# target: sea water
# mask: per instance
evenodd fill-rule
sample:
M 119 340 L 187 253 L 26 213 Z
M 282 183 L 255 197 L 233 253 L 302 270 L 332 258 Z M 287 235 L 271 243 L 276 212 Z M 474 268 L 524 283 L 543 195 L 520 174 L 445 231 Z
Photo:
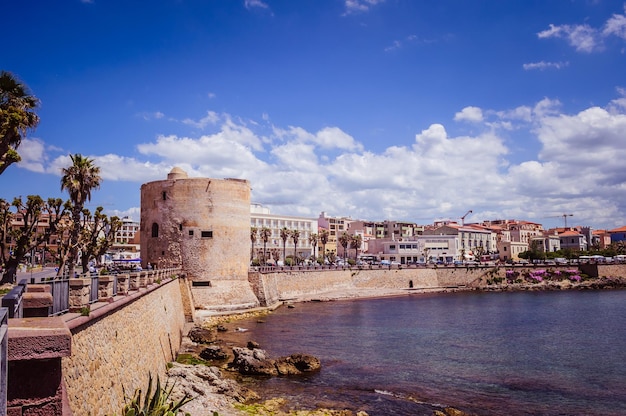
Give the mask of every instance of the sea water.
M 305 352 L 318 357 L 322 364 L 321 371 L 300 377 L 249 378 L 250 386 L 265 398 L 285 397 L 292 408 L 324 407 L 366 411 L 369 415 L 432 415 L 433 410 L 449 406 L 480 415 L 626 415 L 626 290 L 608 291 L 519 292 L 515 293 L 467 293 L 412 295 L 388 298 L 299 303 L 294 308 L 280 307 L 259 322 L 255 319 L 236 323 L 246 328 L 245 339 L 256 341 L 273 357 Z

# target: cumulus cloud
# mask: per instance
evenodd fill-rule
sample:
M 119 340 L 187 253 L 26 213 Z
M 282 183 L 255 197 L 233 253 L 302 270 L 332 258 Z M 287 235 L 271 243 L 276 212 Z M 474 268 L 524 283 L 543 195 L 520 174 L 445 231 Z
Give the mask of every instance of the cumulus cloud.
M 459 112 L 456 113 L 453 120 L 458 121 L 479 122 L 483 121 L 483 116 L 482 111 L 479 107 L 469 106 L 464 108 Z
M 19 163 L 20 167 L 24 168 L 31 171 L 40 173 L 45 172 L 45 166 L 47 159 L 47 155 L 44 142 L 38 139 L 30 139 L 26 138 L 22 140 L 18 150 L 21 160 Z
M 270 117 L 263 114 L 263 121 L 245 123 L 228 115 L 209 112 L 215 124 L 207 124 L 213 131 L 198 135 L 161 135 L 136 147 L 137 156 L 110 154 L 89 156 L 100 166 L 103 178 L 108 182 L 123 181 L 139 184 L 164 178 L 174 165 L 181 167 L 191 176 L 249 179 L 252 187 L 252 200 L 270 206 L 274 213 L 317 217 L 322 210 L 334 215 L 375 220 L 394 219 L 428 223 L 437 218 L 455 218 L 472 208 L 475 218 L 522 218 L 540 221 L 547 213 L 575 212 L 577 222 L 616 227 L 626 211 L 626 169 L 622 161 L 626 158 L 626 108 L 620 96 L 603 107 L 592 106 L 571 114 L 563 112 L 559 101 L 547 97 L 534 104 L 496 110 L 469 106 L 456 113 L 455 121 L 473 121 L 472 128 L 478 131 L 471 135 L 452 135 L 443 124 L 432 124 L 416 134 L 413 142 L 407 145 L 391 145 L 375 153 L 337 126 L 328 126 L 312 132 L 300 126 L 272 127 L 267 135 L 260 134 Z M 21 168 L 60 175 L 61 169 L 71 163 L 68 155 L 49 158 L 50 151 L 41 140 L 24 140 Z M 524 143 L 537 149 L 527 160 L 516 160 L 508 132 L 511 128 L 526 136 Z

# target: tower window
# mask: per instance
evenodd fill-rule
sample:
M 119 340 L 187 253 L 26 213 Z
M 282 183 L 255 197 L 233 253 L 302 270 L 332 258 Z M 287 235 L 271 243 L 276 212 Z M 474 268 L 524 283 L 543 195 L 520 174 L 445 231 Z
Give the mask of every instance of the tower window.
M 167 194 L 164 190 L 162 193 L 162 200 L 167 200 Z
M 204 238 L 211 238 L 213 237 L 212 232 L 213 231 L 201 231 L 201 237 Z
M 157 223 L 153 223 L 152 226 L 151 234 L 153 238 L 157 238 L 159 235 L 159 227 Z

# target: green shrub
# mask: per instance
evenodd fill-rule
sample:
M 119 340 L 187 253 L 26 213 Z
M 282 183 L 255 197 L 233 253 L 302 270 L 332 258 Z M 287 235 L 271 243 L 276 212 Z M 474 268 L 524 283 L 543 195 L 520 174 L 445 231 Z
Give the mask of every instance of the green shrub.
M 177 402 L 171 401 L 170 396 L 174 385 L 170 386 L 166 383 L 165 387 L 161 387 L 159 378 L 157 376 L 156 385 L 152 391 L 153 383 L 152 375 L 149 375 L 148 387 L 145 396 L 142 397 L 142 390 L 138 388 L 132 398 L 126 398 L 127 401 L 122 410 L 121 416 L 175 416 L 183 412 L 180 408 L 193 399 L 186 395 Z M 183 413 L 187 416 L 191 415 L 188 413 Z

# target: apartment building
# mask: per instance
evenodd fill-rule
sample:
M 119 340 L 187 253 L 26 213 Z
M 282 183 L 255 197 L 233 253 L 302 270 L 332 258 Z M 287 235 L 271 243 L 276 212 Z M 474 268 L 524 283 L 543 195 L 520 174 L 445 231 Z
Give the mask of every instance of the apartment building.
M 587 250 L 587 242 L 585 236 L 579 232 L 571 229 L 559 233 L 560 245 L 561 249 L 569 249 L 575 251 L 582 251 Z
M 529 247 L 534 244 L 539 250 L 546 253 L 551 252 L 555 252 L 561 249 L 559 235 L 556 233 L 552 233 L 546 232 L 541 236 L 530 237 L 531 239 Z
M 459 225 L 458 223 L 449 221 L 444 225 L 437 228 L 424 230 L 424 235 L 450 235 L 455 236 L 458 240 L 459 249 L 467 259 L 484 254 L 488 254 L 497 252 L 497 234 L 487 227 L 477 224 Z
M 270 230 L 271 235 L 265 246 L 265 252 L 266 258 L 275 261 L 285 261 L 284 256 L 293 256 L 296 248 L 298 257 L 302 259 L 309 259 L 313 254 L 314 247 L 310 240 L 311 234 L 318 234 L 318 221 L 313 218 L 275 214 L 271 213 L 269 208 L 265 207 L 260 204 L 252 204 L 250 210 L 251 215 L 250 220 L 250 226 L 257 229 L 257 238 L 252 251 L 252 256 L 256 259 L 262 259 L 264 250 L 263 243 L 259 233 L 261 229 L 265 227 Z M 289 237 L 284 244 L 281 234 L 282 228 L 286 228 L 291 231 L 297 230 L 299 234 L 297 241 L 297 248 L 294 243 L 293 238 Z M 321 248 L 318 243 L 315 248 L 317 254 Z
M 140 252 L 140 222 L 132 220 L 130 217 L 126 216 L 121 219 L 122 225 L 115 235 L 113 243 L 110 249 L 111 252 Z
M 318 228 L 328 230 L 329 234 L 328 242 L 326 244 L 326 252 L 338 254 L 337 248 L 340 247 L 338 239 L 344 232 L 348 232 L 348 226 L 353 220 L 349 217 L 333 217 L 327 216 L 326 212 L 321 212 L 318 218 L 317 223 Z

